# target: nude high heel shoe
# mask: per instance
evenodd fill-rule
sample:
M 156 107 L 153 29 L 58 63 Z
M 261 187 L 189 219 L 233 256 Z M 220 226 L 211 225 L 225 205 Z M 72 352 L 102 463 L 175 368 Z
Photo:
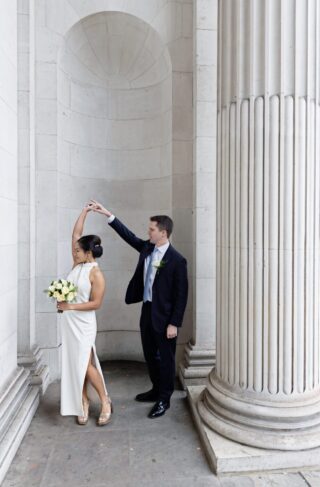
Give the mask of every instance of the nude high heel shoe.
M 113 412 L 113 405 L 111 400 L 109 396 L 107 396 L 105 401 L 102 402 L 102 406 L 106 405 L 104 404 L 109 404 L 110 406 L 110 412 L 104 413 L 101 412 L 97 421 L 97 425 L 99 426 L 103 426 L 107 424 L 111 421 L 111 416 Z
M 83 401 L 83 408 L 84 414 L 83 416 L 79 416 L 77 417 L 77 421 L 79 425 L 86 425 L 88 421 L 89 415 L 89 402 L 85 401 Z

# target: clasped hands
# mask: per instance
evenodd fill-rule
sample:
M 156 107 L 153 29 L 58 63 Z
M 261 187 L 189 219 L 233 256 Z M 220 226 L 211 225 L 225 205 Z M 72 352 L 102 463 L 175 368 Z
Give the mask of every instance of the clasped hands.
M 95 200 L 92 200 L 92 198 L 88 204 L 84 207 L 84 211 L 92 211 L 97 212 L 103 214 L 108 217 L 109 217 L 113 214 L 108 210 L 101 204 Z

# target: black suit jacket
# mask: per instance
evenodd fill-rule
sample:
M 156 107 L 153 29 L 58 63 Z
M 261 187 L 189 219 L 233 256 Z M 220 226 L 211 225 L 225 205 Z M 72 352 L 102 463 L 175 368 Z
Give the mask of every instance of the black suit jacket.
M 173 248 L 171 243 L 162 260 L 164 265 L 161 269 L 157 270 L 152 289 L 152 324 L 156 331 L 163 332 L 169 324 L 179 327 L 182 325 L 183 317 L 187 302 L 188 292 L 187 265 L 186 259 Z M 139 252 L 139 260 L 133 276 L 129 283 L 126 294 L 125 301 L 128 304 L 139 302 L 143 300 L 144 282 L 144 263 L 147 256 L 152 253 L 154 246 L 149 240 L 142 240 L 135 235 L 116 217 L 110 225 L 125 241 Z

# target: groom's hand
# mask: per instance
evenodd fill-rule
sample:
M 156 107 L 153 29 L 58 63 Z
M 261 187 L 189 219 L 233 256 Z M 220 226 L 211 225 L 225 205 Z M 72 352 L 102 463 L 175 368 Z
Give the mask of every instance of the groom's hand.
M 108 217 L 109 217 L 113 214 L 108 210 L 100 203 L 95 200 L 90 200 L 90 204 L 92 208 L 93 211 L 106 215 Z
M 173 325 L 169 324 L 167 328 L 167 337 L 168 339 L 175 338 L 177 335 L 177 327 Z

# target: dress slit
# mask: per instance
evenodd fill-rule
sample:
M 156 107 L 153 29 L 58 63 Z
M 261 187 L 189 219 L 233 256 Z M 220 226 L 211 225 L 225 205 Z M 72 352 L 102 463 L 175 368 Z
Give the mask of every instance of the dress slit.
M 90 349 L 89 357 L 91 357 L 91 364 L 96 368 L 102 379 L 106 395 L 108 394 L 99 360 L 96 353 L 95 344 Z M 87 383 L 86 388 L 87 395 L 90 400 L 96 402 L 100 400 L 98 393 L 88 379 Z M 80 402 L 82 410 L 82 416 L 84 413 L 83 408 L 82 397 L 82 393 L 85 383 L 86 378 L 86 374 L 89 364 L 89 358 L 86 363 L 87 364 L 83 375 L 81 393 L 80 398 Z

